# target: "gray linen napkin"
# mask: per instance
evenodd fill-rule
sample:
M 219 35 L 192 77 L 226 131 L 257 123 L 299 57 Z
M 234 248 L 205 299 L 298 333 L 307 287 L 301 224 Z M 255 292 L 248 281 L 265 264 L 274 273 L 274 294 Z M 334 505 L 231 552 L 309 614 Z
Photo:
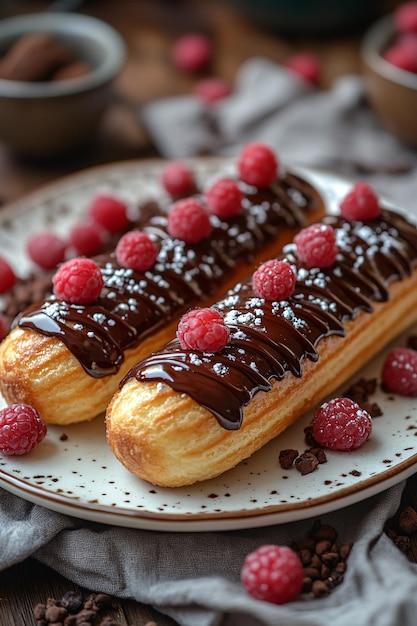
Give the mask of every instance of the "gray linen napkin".
M 313 626 L 336 625 L 414 626 L 417 607 L 417 570 L 382 531 L 384 523 L 397 510 L 404 484 L 399 484 L 380 495 L 333 513 L 321 516 L 322 523 L 328 523 L 338 528 L 340 541 L 354 542 L 344 581 L 328 598 L 292 602 L 281 607 L 251 599 L 239 584 L 239 574 L 245 555 L 260 545 L 266 543 L 286 544 L 305 535 L 311 527 L 312 519 L 259 529 L 206 533 L 164 533 L 112 527 L 78 520 L 52 512 L 0 490 L 0 566 L 4 568 L 31 555 L 82 586 L 125 598 L 133 598 L 151 605 L 171 616 L 184 626 Z
M 168 158 L 179 158 L 208 154 L 236 155 L 243 144 L 252 141 L 264 141 L 275 149 L 282 162 L 326 168 L 336 172 L 367 180 L 383 193 L 412 211 L 417 193 L 417 151 L 407 147 L 383 128 L 366 102 L 364 81 L 361 76 L 346 76 L 336 79 L 330 90 L 320 91 L 308 85 L 281 66 L 263 58 L 257 58 L 244 63 L 237 77 L 233 95 L 209 108 L 191 96 L 164 99 L 144 107 L 140 113 L 141 119 L 162 155 Z
M 245 555 L 263 543 L 287 544 L 306 535 L 313 520 L 249 530 L 206 533 L 165 533 L 113 527 L 87 522 L 49 511 L 0 489 L 0 570 L 31 556 L 48 565 L 82 586 L 150 604 L 174 618 L 183 626 L 310 626 L 338 625 L 415 626 L 417 605 L 417 566 L 410 563 L 383 532 L 384 523 L 398 509 L 404 482 L 363 502 L 321 517 L 321 522 L 338 528 L 340 542 L 354 542 L 344 582 L 327 598 L 297 601 L 282 607 L 250 599 L 238 581 Z M 237 80 L 234 95 L 209 111 L 192 97 L 170 99 L 152 103 L 139 113 L 162 155 L 168 158 L 180 158 L 203 154 L 236 154 L 241 145 L 253 140 L 263 140 L 275 147 L 282 161 L 323 167 L 369 180 L 378 189 L 417 215 L 417 154 L 400 143 L 382 128 L 364 101 L 364 87 L 361 78 L 353 76 L 339 79 L 328 92 L 316 91 L 270 61 L 254 59 L 243 66 Z

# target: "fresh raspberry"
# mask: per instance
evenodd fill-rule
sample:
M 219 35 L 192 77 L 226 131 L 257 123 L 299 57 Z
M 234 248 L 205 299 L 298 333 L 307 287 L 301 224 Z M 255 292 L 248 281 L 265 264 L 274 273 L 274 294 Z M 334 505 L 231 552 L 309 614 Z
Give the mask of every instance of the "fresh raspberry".
M 5 258 L 0 257 L 0 294 L 4 293 L 13 287 L 17 280 L 17 278 L 11 266 Z
M 0 314 L 0 342 L 3 340 L 8 333 L 9 329 L 9 324 L 4 315 Z
M 246 145 L 242 150 L 239 157 L 237 166 L 240 177 L 247 183 L 259 187 L 266 187 L 272 183 L 277 177 L 278 163 L 277 157 L 271 148 L 264 144 L 259 142 L 254 142 Z
M 205 35 L 198 33 L 188 33 L 179 38 L 174 44 L 172 48 L 172 59 L 175 66 L 186 73 L 195 74 L 206 68 L 211 61 L 213 52 L 211 42 Z
M 101 227 L 96 222 L 88 221 L 82 221 L 73 226 L 70 232 L 69 239 L 69 243 L 75 250 L 78 255 L 87 256 L 92 256 L 100 250 L 103 244 L 103 236 Z
M 307 82 L 317 86 L 320 81 L 322 71 L 320 61 L 314 54 L 306 53 L 297 53 L 288 58 L 285 63 L 285 66 L 295 74 Z
M 148 270 L 154 265 L 158 252 L 157 246 L 151 238 L 146 233 L 139 231 L 130 231 L 121 237 L 116 247 L 115 252 L 117 260 L 121 266 L 133 269 L 139 272 L 144 272 Z
M 395 9 L 393 13 L 393 17 L 394 23 L 398 31 L 403 32 L 412 32 L 417 33 L 417 2 L 412 1 L 401 4 Z
M 319 407 L 315 414 L 311 423 L 312 433 L 314 438 L 319 445 L 327 448 L 344 451 L 349 451 L 357 448 L 364 444 L 371 434 L 372 428 L 372 419 L 369 413 L 349 398 L 343 397 L 333 399 Z
M 229 342 L 230 331 L 219 311 L 212 308 L 201 308 L 192 310 L 182 316 L 178 324 L 177 331 L 177 337 L 183 350 L 197 350 L 205 352 L 218 352 Z
M 394 348 L 388 355 L 384 363 L 382 370 L 382 381 L 391 392 L 404 396 L 417 396 L 417 351 L 407 348 Z
M 81 257 L 77 257 L 66 262 L 61 265 L 53 277 L 53 283 L 54 293 L 57 298 L 69 303 L 78 304 L 86 304 L 94 301 L 99 297 L 103 284 L 103 278 L 99 267 L 96 262 L 91 259 Z
M 24 404 L 15 404 L 0 410 L 0 452 L 8 456 L 23 455 L 32 451 L 44 438 L 47 432 L 47 428 L 45 424 L 41 419 L 37 411 L 31 406 Z
M 196 82 L 193 88 L 193 94 L 206 104 L 211 105 L 225 98 L 231 94 L 231 86 L 229 82 L 220 77 L 209 77 L 211 78 L 202 79 Z
M 284 300 L 290 296 L 294 290 L 296 278 L 295 274 L 289 263 L 285 261 L 274 260 L 270 260 L 263 263 L 253 274 L 253 286 L 256 295 L 267 300 Z
M 341 215 L 348 220 L 372 220 L 380 215 L 381 210 L 377 194 L 369 184 L 363 181 L 356 182 L 351 191 L 345 196 L 340 204 Z
M 41 268 L 47 270 L 55 269 L 59 263 L 60 263 L 64 260 L 67 248 L 67 242 L 56 233 L 49 231 L 33 234 L 28 240 L 26 247 L 29 258 L 37 265 Z
M 335 262 L 338 250 L 334 228 L 328 225 L 317 223 L 307 227 L 300 231 L 294 238 L 297 250 L 297 254 L 301 262 L 309 267 L 326 268 L 331 266 Z
M 243 196 L 236 181 L 230 178 L 221 178 L 214 182 L 206 191 L 205 196 L 209 211 L 222 219 L 226 219 L 235 216 L 242 212 L 242 200 Z
M 187 199 L 180 200 L 173 205 L 168 215 L 168 231 L 171 236 L 180 239 L 189 244 L 194 244 L 199 242 L 208 236 L 212 230 L 212 226 L 207 212 L 201 203 L 191 197 Z
M 411 45 L 398 41 L 390 46 L 384 51 L 383 56 L 384 59 L 396 67 L 408 72 L 417 73 L 417 59 L 416 50 L 413 49 Z
M 259 600 L 281 605 L 295 600 L 301 592 L 304 578 L 304 571 L 300 558 L 292 549 L 286 546 L 270 545 L 266 544 L 260 547 L 246 556 L 241 572 L 241 581 L 250 595 Z
M 183 198 L 196 190 L 194 175 L 187 165 L 180 161 L 172 161 L 165 166 L 161 175 L 161 182 L 166 191 L 175 199 Z
M 98 194 L 92 201 L 88 209 L 88 214 L 96 223 L 100 225 L 106 230 L 110 232 L 119 232 L 128 226 L 129 222 L 127 205 L 121 200 L 110 194 Z

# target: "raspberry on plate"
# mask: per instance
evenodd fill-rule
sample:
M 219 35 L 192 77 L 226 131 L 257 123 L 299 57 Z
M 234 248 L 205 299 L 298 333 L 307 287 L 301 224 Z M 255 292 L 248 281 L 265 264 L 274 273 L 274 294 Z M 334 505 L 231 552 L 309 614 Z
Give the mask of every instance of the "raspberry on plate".
M 144 272 L 150 269 L 154 264 L 157 257 L 158 251 L 157 247 L 153 240 L 145 233 L 141 231 L 130 231 L 121 237 L 116 247 L 115 252 L 117 260 L 122 267 L 130 268 L 140 272 Z
M 51 231 L 47 231 L 34 234 L 28 239 L 26 248 L 30 259 L 41 268 L 47 270 L 55 269 L 59 263 L 63 261 L 65 257 L 67 246 L 67 242 L 57 234 Z
M 318 444 L 324 447 L 336 450 L 349 451 L 358 448 L 364 444 L 370 436 L 372 429 L 372 419 L 369 413 L 349 398 L 343 397 L 333 399 L 318 408 L 311 422 L 312 433 L 314 438 Z
M 220 312 L 213 308 L 203 308 L 192 310 L 182 316 L 178 324 L 177 333 L 177 337 L 183 350 L 198 350 L 204 352 L 218 352 L 229 342 L 230 331 L 223 318 Z
M 196 187 L 193 173 L 187 165 L 180 161 L 172 161 L 167 164 L 162 171 L 161 176 L 161 182 L 166 191 L 175 199 L 183 198 L 196 190 Z
M 251 185 L 262 188 L 270 185 L 276 179 L 279 164 L 276 156 L 273 150 L 265 144 L 260 142 L 253 142 L 247 144 L 242 150 L 239 156 L 237 165 L 239 174 L 242 180 Z
M 99 297 L 104 281 L 99 267 L 95 261 L 91 259 L 81 257 L 77 257 L 66 262 L 61 265 L 53 277 L 53 290 L 56 297 L 66 302 L 74 304 L 87 304 L 94 301 Z
M 325 224 L 317 223 L 302 229 L 294 238 L 298 257 L 302 263 L 311 268 L 315 267 L 320 268 L 327 268 L 334 264 L 338 253 L 338 248 L 335 233 L 333 227 Z
M 209 187 L 205 193 L 206 200 L 209 211 L 222 219 L 226 219 L 235 216 L 242 212 L 242 194 L 236 181 L 230 178 L 224 177 L 216 181 Z
M 321 77 L 321 65 L 316 55 L 305 52 L 300 52 L 289 57 L 285 62 L 285 66 L 295 74 L 307 82 L 313 85 L 318 85 Z
M 241 572 L 241 582 L 251 596 L 259 600 L 281 605 L 295 600 L 301 592 L 304 578 L 304 571 L 300 558 L 292 549 L 286 546 L 270 545 L 266 544 L 260 547 L 246 556 Z
M 0 452 L 9 456 L 15 456 L 27 454 L 33 450 L 44 438 L 47 432 L 47 428 L 45 424 L 41 419 L 37 411 L 31 406 L 24 404 L 14 404 L 1 410 L 0 411 Z
M 198 243 L 208 236 L 209 236 L 212 230 L 212 226 L 207 212 L 203 205 L 194 198 L 188 198 L 186 199 L 177 201 L 172 207 L 168 215 L 168 231 L 171 236 L 180 239 L 189 244 L 194 244 Z
M 369 184 L 364 181 L 360 181 L 355 183 L 352 189 L 343 199 L 340 204 L 341 215 L 348 220 L 370 220 L 379 216 L 381 211 L 378 197 L 374 190 Z
M 113 233 L 121 231 L 128 226 L 129 222 L 128 213 L 128 208 L 125 202 L 110 194 L 103 193 L 95 196 L 92 201 L 88 209 L 88 215 L 96 222 L 106 230 Z
M 13 287 L 17 280 L 17 278 L 11 266 L 6 259 L 0 256 L 0 294 L 4 293 Z
M 296 280 L 295 274 L 289 262 L 272 259 L 261 264 L 253 275 L 253 286 L 256 295 L 267 300 L 285 300 L 293 293 Z
M 404 396 L 417 396 L 417 351 L 410 348 L 403 348 L 399 347 L 392 350 L 385 359 L 382 370 L 382 381 L 389 391 Z
M 190 74 L 194 74 L 206 68 L 212 59 L 212 44 L 208 37 L 200 33 L 187 33 L 179 38 L 174 44 L 172 48 L 172 59 L 175 66 L 179 69 Z

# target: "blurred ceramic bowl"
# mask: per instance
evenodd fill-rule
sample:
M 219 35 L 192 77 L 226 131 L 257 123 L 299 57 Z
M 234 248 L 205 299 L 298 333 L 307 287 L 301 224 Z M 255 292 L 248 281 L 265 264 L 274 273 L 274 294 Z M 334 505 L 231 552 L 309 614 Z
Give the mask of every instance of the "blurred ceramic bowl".
M 264 25 L 289 35 L 300 36 L 311 36 L 333 34 L 344 31 L 349 28 L 355 27 L 377 17 L 382 4 L 382 0 L 345 0 L 341 1 L 329 0 L 229 0 L 250 17 L 255 19 Z
M 105 22 L 89 16 L 78 14 L 46 12 L 7 18 L 0 21 L 0 56 L 4 56 L 16 42 L 25 36 L 34 33 L 47 33 L 73 54 L 77 60 L 88 65 L 90 69 L 86 74 L 66 80 L 43 80 L 38 82 L 6 79 L 0 79 L 0 140 L 17 153 L 31 157 L 48 157 L 67 153 L 79 147 L 94 136 L 102 116 L 111 96 L 111 86 L 114 79 L 122 68 L 126 55 L 124 42 L 118 33 Z
M 368 100 L 385 127 L 406 143 L 417 147 L 417 73 L 401 69 L 385 59 L 383 54 L 395 39 L 397 33 L 392 14 L 388 15 L 376 22 L 365 34 L 362 45 L 362 55 Z

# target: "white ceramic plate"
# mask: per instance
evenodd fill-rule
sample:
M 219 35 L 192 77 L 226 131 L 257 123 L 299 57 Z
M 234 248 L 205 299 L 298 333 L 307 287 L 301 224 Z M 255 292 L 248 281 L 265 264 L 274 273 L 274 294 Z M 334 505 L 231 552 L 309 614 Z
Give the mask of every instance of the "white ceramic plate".
M 386 489 L 414 473 L 417 460 L 417 399 L 389 396 L 379 390 L 371 398 L 383 409 L 383 416 L 375 418 L 372 437 L 361 449 L 349 453 L 327 452 L 328 462 L 319 466 L 316 472 L 303 476 L 295 469 L 281 470 L 278 461 L 279 451 L 288 448 L 305 450 L 304 429 L 312 415 L 306 415 L 277 439 L 237 467 L 218 478 L 186 488 L 166 489 L 155 487 L 134 477 L 118 462 L 107 447 L 103 418 L 99 417 L 92 422 L 69 426 L 49 426 L 47 437 L 35 451 L 24 457 L 0 457 L 0 486 L 25 499 L 53 510 L 83 519 L 122 526 L 163 531 L 210 531 L 248 528 L 287 522 L 319 515 L 360 501 Z M 0 211 L 0 250 L 25 272 L 30 270 L 23 247 L 28 235 L 43 228 L 54 228 L 63 233 L 83 212 L 92 196 L 99 190 L 112 190 L 133 203 L 159 193 L 159 177 L 162 163 L 153 161 L 124 163 L 92 169 L 50 185 L 19 203 Z M 338 203 L 352 183 L 325 172 L 301 170 L 322 191 L 330 211 L 336 211 Z M 192 162 L 201 181 L 215 175 L 219 161 L 201 159 Z M 377 358 L 355 377 L 378 378 L 387 347 Z M 394 343 L 403 345 L 408 335 L 417 332 L 415 327 Z

